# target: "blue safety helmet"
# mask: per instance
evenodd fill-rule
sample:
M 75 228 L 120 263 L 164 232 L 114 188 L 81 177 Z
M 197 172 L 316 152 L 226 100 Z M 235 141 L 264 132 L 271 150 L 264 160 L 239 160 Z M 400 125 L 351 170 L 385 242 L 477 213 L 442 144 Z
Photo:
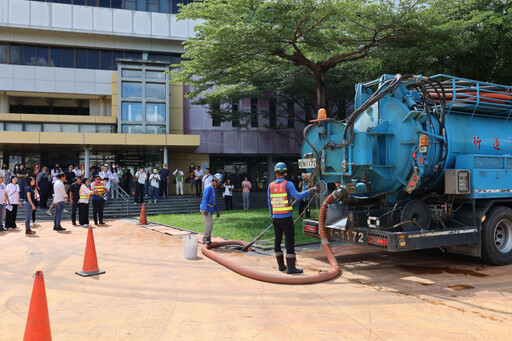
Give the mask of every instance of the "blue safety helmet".
M 274 168 L 274 172 L 287 172 L 287 168 L 286 164 L 282 162 L 278 162 L 275 166 Z
M 216 181 L 221 185 L 223 181 L 223 177 L 222 174 L 218 173 L 217 173 L 213 176 Z

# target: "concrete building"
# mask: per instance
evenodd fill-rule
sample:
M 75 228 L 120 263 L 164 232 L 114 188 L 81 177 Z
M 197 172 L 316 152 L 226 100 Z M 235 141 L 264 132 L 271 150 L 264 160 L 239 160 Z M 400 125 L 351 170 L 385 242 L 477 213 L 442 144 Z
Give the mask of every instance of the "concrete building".
M 124 167 L 136 167 L 140 164 L 158 168 L 165 161 L 173 171 L 178 164 L 185 170 L 191 163 L 210 167 L 236 179 L 246 175 L 261 188 L 266 186 L 268 171 L 278 159 L 288 161 L 292 167 L 299 155 L 299 148 L 294 140 L 266 128 L 268 122 L 259 112 L 275 109 L 273 103 L 249 99 L 232 104 L 254 114 L 249 129 L 242 128 L 231 122 L 218 123 L 213 121 L 204 107 L 191 105 L 184 97 L 187 87 L 181 84 L 169 84 L 169 63 L 179 63 L 183 51 L 182 42 L 193 35 L 194 20 L 176 21 L 179 0 L 50 0 L 45 1 L 0 0 L 0 158 L 12 169 L 15 163 L 25 163 L 31 170 L 35 165 L 52 167 L 58 162 L 63 168 L 70 164 L 81 164 L 88 170 L 90 166 L 117 163 Z M 300 139 L 302 127 L 290 124 L 290 136 Z

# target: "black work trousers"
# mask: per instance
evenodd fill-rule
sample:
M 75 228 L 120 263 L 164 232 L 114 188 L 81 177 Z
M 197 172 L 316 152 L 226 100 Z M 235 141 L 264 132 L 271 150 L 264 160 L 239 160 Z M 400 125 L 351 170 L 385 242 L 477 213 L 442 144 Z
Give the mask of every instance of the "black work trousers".
M 17 204 L 13 204 L 12 207 L 13 207 L 11 211 L 10 211 L 6 209 L 5 226 L 7 228 L 16 228 L 16 218 L 18 209 L 18 205 Z
M 51 196 L 51 189 L 49 188 L 41 188 L 40 195 L 40 207 L 43 209 L 48 209 L 48 205 L 47 204 L 49 196 Z
M 102 199 L 100 200 L 92 200 L 93 210 L 93 219 L 95 224 L 102 223 L 103 223 L 103 218 L 104 200 Z
M 159 187 L 160 197 L 167 197 L 168 195 L 168 182 L 162 180 Z
M 233 210 L 232 197 L 231 195 L 225 195 L 224 197 L 225 205 L 225 209 L 228 210 Z
M 71 216 L 72 224 L 76 224 L 76 214 L 79 206 L 77 201 L 73 201 L 72 207 L 71 210 Z
M 145 185 L 138 182 L 136 184 L 136 188 L 134 201 L 139 203 L 143 203 L 144 201 L 144 187 Z
M 285 238 L 285 246 L 287 254 L 295 254 L 294 247 L 294 223 L 292 217 L 286 218 L 274 218 L 273 221 L 275 237 L 275 253 L 282 252 L 281 245 L 283 234 L 284 232 Z
M 198 198 L 201 194 L 202 188 L 202 179 L 196 179 L 195 182 L 196 192 L 196 196 L 198 196 Z
M 89 204 L 84 203 L 80 203 L 78 204 L 79 208 L 79 224 L 82 225 L 88 225 L 89 223 L 89 218 L 88 220 L 89 212 Z

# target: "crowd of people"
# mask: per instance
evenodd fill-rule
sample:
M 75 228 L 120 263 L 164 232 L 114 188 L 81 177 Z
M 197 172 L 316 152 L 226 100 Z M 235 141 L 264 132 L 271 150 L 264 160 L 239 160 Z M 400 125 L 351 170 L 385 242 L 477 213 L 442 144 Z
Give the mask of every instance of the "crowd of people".
M 51 169 L 45 166 L 40 171 L 29 172 L 23 164 L 16 164 L 12 170 L 4 163 L 0 172 L 0 232 L 17 228 L 16 223 L 18 208 L 21 204 L 25 210 L 25 228 L 26 234 L 35 234 L 33 228 L 38 227 L 36 212 L 38 208 L 48 215 L 53 216 L 55 231 L 63 231 L 67 230 L 60 224 L 64 213 L 70 213 L 72 225 L 89 226 L 89 206 L 92 206 L 94 225 L 104 225 L 103 216 L 104 205 L 109 205 L 112 195 L 119 193 L 111 188 L 117 186 L 129 195 L 133 195 L 135 203 L 143 203 L 146 196 L 151 203 L 157 203 L 158 199 L 169 196 L 168 189 L 171 180 L 176 188 L 176 196 L 184 196 L 184 183 L 190 183 L 192 195 L 201 197 L 205 189 L 209 188 L 214 179 L 209 167 L 203 172 L 200 166 L 190 165 L 187 174 L 179 166 L 171 173 L 165 163 L 159 170 L 141 167 L 133 176 L 129 168 L 122 168 L 115 164 L 110 167 L 106 164 L 90 168 L 90 177 L 85 177 L 84 171 L 77 165 L 69 165 L 64 171 L 58 163 Z M 233 192 L 236 188 L 229 178 L 222 186 L 222 195 L 224 199 L 226 210 L 233 210 Z M 249 195 L 251 188 L 251 183 L 246 176 L 242 183 L 243 201 L 243 209 L 249 209 Z M 47 205 L 51 199 L 51 206 Z M 68 209 L 64 208 L 69 203 Z

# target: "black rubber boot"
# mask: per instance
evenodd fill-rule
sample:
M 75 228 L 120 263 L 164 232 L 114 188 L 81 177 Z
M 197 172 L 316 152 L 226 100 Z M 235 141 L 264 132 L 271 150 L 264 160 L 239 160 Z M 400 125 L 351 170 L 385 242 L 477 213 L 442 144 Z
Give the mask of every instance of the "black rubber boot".
M 287 266 L 287 274 L 294 274 L 303 273 L 303 271 L 302 269 L 298 269 L 295 267 L 296 263 L 296 259 L 295 254 L 287 254 L 286 258 Z
M 283 271 L 287 270 L 287 268 L 284 262 L 284 259 L 283 252 L 277 252 L 279 253 L 275 253 L 275 255 L 277 262 L 279 271 Z

